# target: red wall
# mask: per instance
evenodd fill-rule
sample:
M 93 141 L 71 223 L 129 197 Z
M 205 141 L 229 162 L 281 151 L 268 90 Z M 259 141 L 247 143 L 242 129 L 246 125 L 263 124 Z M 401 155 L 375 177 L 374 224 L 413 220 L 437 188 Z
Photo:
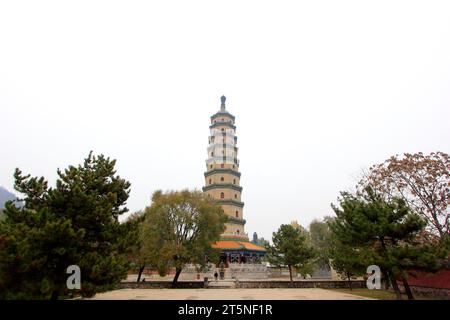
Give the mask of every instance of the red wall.
M 436 288 L 443 288 L 450 289 L 450 270 L 442 270 L 436 273 L 427 273 L 419 271 L 414 271 L 410 272 L 410 276 L 408 278 L 408 284 L 412 286 L 420 286 Z M 416 274 L 416 277 L 412 276 Z

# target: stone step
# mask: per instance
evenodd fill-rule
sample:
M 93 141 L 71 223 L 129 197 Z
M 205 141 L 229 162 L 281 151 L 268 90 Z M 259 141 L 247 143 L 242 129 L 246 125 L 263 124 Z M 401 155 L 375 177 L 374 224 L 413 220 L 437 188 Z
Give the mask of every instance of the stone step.
M 208 288 L 217 288 L 215 289 L 222 288 L 236 288 L 235 281 L 220 280 L 216 282 L 216 281 L 213 280 L 208 283 Z

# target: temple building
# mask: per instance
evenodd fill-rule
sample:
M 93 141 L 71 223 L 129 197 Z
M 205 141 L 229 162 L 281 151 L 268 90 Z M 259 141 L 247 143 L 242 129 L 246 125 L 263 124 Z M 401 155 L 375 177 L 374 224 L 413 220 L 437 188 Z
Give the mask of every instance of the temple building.
M 228 218 L 225 231 L 221 236 L 221 240 L 212 245 L 213 247 L 221 249 L 221 260 L 227 267 L 231 263 L 260 263 L 262 258 L 267 251 L 262 247 L 250 242 L 245 230 L 246 219 L 244 219 L 243 210 L 244 204 L 241 199 L 242 189 L 240 185 L 240 178 L 237 142 L 235 121 L 235 117 L 227 111 L 225 105 L 226 97 L 222 95 L 220 111 L 211 116 L 209 143 L 207 150 L 208 156 L 206 161 L 205 184 L 203 191 L 217 201 L 222 207 Z

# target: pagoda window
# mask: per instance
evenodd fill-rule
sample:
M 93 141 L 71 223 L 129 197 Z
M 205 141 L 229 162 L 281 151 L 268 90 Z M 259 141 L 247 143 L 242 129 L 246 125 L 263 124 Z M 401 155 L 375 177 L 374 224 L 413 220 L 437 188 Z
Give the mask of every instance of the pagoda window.
M 237 199 L 237 194 L 235 194 L 235 199 Z
M 236 214 L 236 218 L 240 217 L 239 216 L 239 212 L 237 211 L 234 213 Z
M 222 162 L 221 167 L 222 168 L 224 168 L 224 164 Z
M 221 177 L 221 182 L 225 181 L 224 180 L 224 177 Z
M 241 233 L 239 232 L 241 231 L 237 230 L 237 234 Z
M 212 182 L 211 178 L 210 180 L 209 178 L 209 184 L 213 183 Z
M 236 179 L 233 179 L 233 184 L 236 184 Z
M 225 196 L 223 192 L 221 192 L 220 197 L 222 199 L 224 199 Z

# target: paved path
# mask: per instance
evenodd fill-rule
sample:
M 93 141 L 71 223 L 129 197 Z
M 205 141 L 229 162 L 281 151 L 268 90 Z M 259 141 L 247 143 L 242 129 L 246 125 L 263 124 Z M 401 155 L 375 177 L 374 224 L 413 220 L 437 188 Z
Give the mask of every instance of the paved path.
M 370 300 L 369 298 L 328 290 L 315 288 L 301 289 L 289 288 L 287 289 L 281 288 L 279 289 L 121 289 L 98 294 L 92 299 L 101 300 L 194 300 Z

